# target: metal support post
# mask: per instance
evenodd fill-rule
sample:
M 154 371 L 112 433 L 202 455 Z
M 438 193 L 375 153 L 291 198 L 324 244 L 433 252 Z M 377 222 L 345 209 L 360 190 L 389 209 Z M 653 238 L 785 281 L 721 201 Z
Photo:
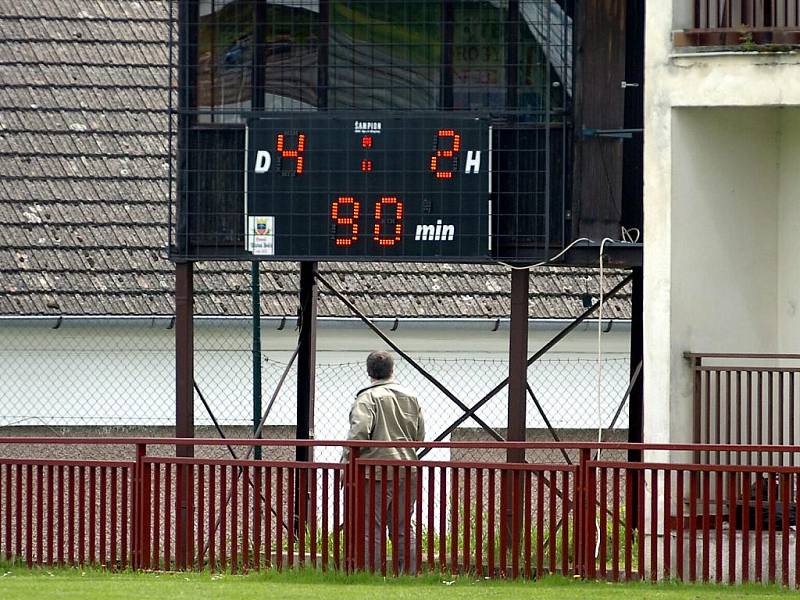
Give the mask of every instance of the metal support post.
M 176 346 L 176 423 L 175 436 L 190 438 L 194 437 L 193 396 L 193 262 L 188 262 L 176 263 L 176 319 L 175 324 Z M 193 456 L 193 446 L 177 446 L 176 451 L 176 456 Z
M 260 279 L 260 269 L 258 261 L 252 261 L 251 266 L 252 324 L 252 375 L 253 379 L 252 400 L 252 415 L 254 434 L 254 438 L 260 438 L 259 424 L 261 420 L 262 408 L 261 343 Z M 253 7 L 255 22 L 253 34 L 255 42 L 252 66 L 252 92 L 251 107 L 253 111 L 264 110 L 266 85 L 266 47 L 267 9 L 266 2 L 256 2 Z M 262 460 L 262 446 L 255 446 L 253 455 L 256 460 Z
M 510 339 L 509 356 L 508 432 L 506 437 L 508 441 L 526 441 L 526 402 L 527 380 L 528 323 L 529 269 L 515 269 L 512 273 Z M 524 450 L 518 449 L 508 449 L 507 454 L 507 462 L 525 462 Z
M 509 379 L 507 441 L 526 441 L 527 362 L 528 342 L 528 315 L 529 269 L 516 269 L 512 271 L 511 292 L 511 312 L 509 358 Z M 521 489 L 523 478 L 514 476 L 511 471 L 504 471 L 502 484 L 506 499 L 503 517 L 505 534 L 504 539 L 509 541 L 511 557 L 519 556 L 518 536 L 513 533 L 519 530 L 522 524 L 522 511 L 514 506 L 514 499 L 522 498 Z M 525 462 L 525 449 L 507 449 L 507 462 Z M 506 547 L 500 550 L 505 553 Z
M 643 359 L 643 273 L 642 268 L 634 268 L 632 286 L 632 317 L 630 351 L 631 378 L 633 378 L 635 369 Z M 643 384 L 644 376 L 643 371 L 632 385 L 629 402 L 629 416 L 628 441 L 632 443 L 643 443 Z M 632 522 L 637 523 L 639 514 L 638 495 L 634 494 L 631 508 Z M 628 450 L 628 462 L 639 462 L 643 459 L 641 450 Z M 634 471 L 635 475 L 640 477 L 640 471 Z M 635 480 L 634 485 L 639 483 Z
M 316 279 L 317 263 L 309 261 L 301 262 L 300 285 L 300 324 L 297 379 L 297 416 L 296 439 L 314 439 L 314 415 L 317 301 L 318 289 Z M 301 503 L 308 503 L 308 497 L 300 498 L 300 477 L 307 477 L 306 473 L 298 470 L 296 481 L 294 516 L 295 529 L 299 526 Z M 313 449 L 309 447 L 296 447 L 296 460 L 306 462 L 313 460 Z M 304 535 L 303 531 L 297 531 L 297 535 Z
M 176 263 L 175 297 L 176 307 L 175 333 L 176 337 L 176 417 L 175 436 L 179 438 L 194 438 L 193 391 L 193 262 Z M 191 496 L 189 470 L 182 465 L 177 470 L 176 496 L 179 500 L 179 510 L 176 516 L 176 561 L 179 569 L 187 564 L 187 551 L 191 537 L 190 494 Z M 194 449 L 192 445 L 177 446 L 175 456 L 190 457 L 194 455 Z
M 297 391 L 297 420 L 296 439 L 314 439 L 314 406 L 315 384 L 316 338 L 317 297 L 318 291 L 316 280 L 317 262 L 301 262 L 300 287 L 300 334 L 298 358 Z M 297 461 L 311 461 L 311 448 L 297 448 Z
M 262 412 L 262 387 L 261 364 L 261 322 L 260 299 L 260 275 L 259 262 L 253 260 L 251 269 L 252 291 L 252 376 L 252 417 L 254 437 L 259 439 L 261 435 L 259 428 Z M 257 445 L 254 449 L 254 458 L 259 461 L 262 457 L 262 447 Z

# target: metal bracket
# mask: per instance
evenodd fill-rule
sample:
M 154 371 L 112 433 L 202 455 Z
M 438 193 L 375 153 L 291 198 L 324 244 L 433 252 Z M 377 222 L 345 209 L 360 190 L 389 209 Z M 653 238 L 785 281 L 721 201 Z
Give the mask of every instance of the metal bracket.
M 581 135 L 586 138 L 597 137 L 616 139 L 632 139 L 634 133 L 642 133 L 644 129 L 638 128 L 602 129 L 583 127 L 581 131 Z

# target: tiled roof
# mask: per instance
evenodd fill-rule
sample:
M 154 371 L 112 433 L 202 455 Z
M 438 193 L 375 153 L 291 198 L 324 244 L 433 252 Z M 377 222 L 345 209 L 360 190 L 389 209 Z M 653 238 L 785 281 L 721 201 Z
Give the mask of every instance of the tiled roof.
M 164 256 L 169 185 L 168 102 L 169 87 L 168 52 L 169 0 L 0 0 L 0 315 L 64 314 L 120 315 L 169 314 L 173 312 L 174 267 Z M 336 286 L 367 313 L 374 316 L 497 317 L 510 313 L 510 275 L 506 267 L 485 265 L 361 263 L 328 263 L 320 266 Z M 598 293 L 596 271 L 548 268 L 535 271 L 531 280 L 531 317 L 564 319 L 582 312 L 581 293 Z M 197 313 L 213 315 L 249 315 L 249 264 L 200 262 L 195 279 Z M 295 314 L 299 271 L 295 263 L 262 263 L 262 311 L 270 316 Z M 347 308 L 333 296 L 321 294 L 319 315 L 347 316 Z M 630 311 L 628 294 L 610 301 L 605 313 L 612 318 L 628 318 Z M 623 276 L 613 271 L 606 282 L 607 289 Z

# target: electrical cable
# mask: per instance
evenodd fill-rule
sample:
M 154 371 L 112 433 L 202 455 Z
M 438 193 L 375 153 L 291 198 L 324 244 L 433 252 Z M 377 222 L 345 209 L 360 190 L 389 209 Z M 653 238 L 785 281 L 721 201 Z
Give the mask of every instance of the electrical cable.
M 637 228 L 627 228 L 623 226 L 621 228 L 621 241 L 626 243 L 630 243 L 634 244 L 638 242 L 641 236 L 641 231 Z M 635 231 L 635 238 L 630 234 Z
M 592 242 L 591 238 L 581 237 L 572 242 L 556 255 L 543 261 L 530 265 L 520 266 L 512 265 L 502 261 L 495 261 L 496 264 L 505 266 L 512 270 L 521 270 L 545 266 L 561 257 L 575 245 L 581 242 Z
M 603 369 L 602 360 L 602 328 L 604 301 L 604 249 L 606 242 L 614 242 L 614 240 L 606 237 L 601 241 L 599 255 L 599 290 L 598 313 L 597 342 L 597 361 L 596 365 L 597 377 L 597 405 L 598 427 L 598 444 L 602 443 L 603 426 L 602 415 L 602 373 Z M 628 229 L 621 226 L 621 241 L 625 243 L 638 243 L 642 232 L 637 228 Z M 595 553 L 595 559 L 599 554 L 600 540 L 599 519 L 595 523 L 597 531 Z M 599 460 L 602 450 L 598 448 L 595 460 Z M 635 238 L 631 233 L 635 231 Z
M 607 241 L 613 242 L 615 240 L 605 237 L 601 242 L 599 256 L 599 293 L 598 310 L 597 333 L 597 360 L 596 364 L 597 380 L 597 405 L 598 427 L 598 443 L 602 443 L 602 433 L 603 429 L 602 422 L 602 361 L 603 355 L 602 342 L 602 330 L 604 299 L 604 247 Z
M 602 434 L 603 430 L 602 415 L 602 328 L 604 297 L 604 247 L 607 241 L 613 242 L 614 240 L 606 237 L 601 241 L 599 255 L 599 291 L 597 333 L 597 361 L 596 365 L 597 377 L 597 405 L 598 427 L 598 444 L 602 443 Z M 595 559 L 599 554 L 600 537 L 599 522 L 599 518 L 595 524 L 597 532 L 596 538 Z M 598 447 L 597 460 L 599 460 L 601 450 Z M 623 238 L 625 234 L 623 231 Z

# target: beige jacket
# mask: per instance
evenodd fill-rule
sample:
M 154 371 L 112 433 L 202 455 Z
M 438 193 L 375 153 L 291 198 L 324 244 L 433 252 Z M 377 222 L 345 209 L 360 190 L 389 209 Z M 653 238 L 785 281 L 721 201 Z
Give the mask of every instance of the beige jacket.
M 423 441 L 425 436 L 424 421 L 417 397 L 391 379 L 377 382 L 359 392 L 350 412 L 348 440 L 403 441 Z M 416 450 L 412 448 L 362 448 L 359 454 L 360 458 L 382 460 L 417 460 Z M 349 449 L 345 449 L 342 461 L 348 461 Z

